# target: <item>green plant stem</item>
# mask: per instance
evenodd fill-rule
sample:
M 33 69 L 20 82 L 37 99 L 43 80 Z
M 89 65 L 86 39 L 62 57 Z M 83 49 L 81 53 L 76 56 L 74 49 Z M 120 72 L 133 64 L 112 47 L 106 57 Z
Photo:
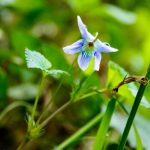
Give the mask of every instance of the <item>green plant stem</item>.
M 25 137 L 20 144 L 16 150 L 22 150 L 22 149 L 24 146 L 29 140 L 26 135 Z
M 62 85 L 64 80 L 63 76 L 62 79 L 59 84 L 55 92 L 49 100 L 49 102 L 48 103 L 44 109 L 44 110 L 40 116 L 39 117 L 36 123 L 39 124 L 39 123 L 48 110 L 49 107 L 52 102 L 56 96 Z M 75 58 L 71 66 L 69 67 L 68 72 L 70 72 L 75 62 L 76 62 L 76 58 Z
M 125 128 L 120 142 L 117 150 L 123 150 L 127 140 L 128 134 L 130 130 L 132 124 L 136 113 L 140 103 L 146 87 L 146 85 L 143 85 L 141 84 L 136 96 L 135 99 L 133 106 L 131 111 L 127 122 Z M 149 64 L 148 70 L 146 76 L 146 77 L 148 80 L 149 82 L 150 78 L 150 66 Z
M 51 104 L 53 99 L 54 99 L 57 94 L 59 90 L 62 85 L 63 81 L 63 79 L 62 79 L 57 88 L 54 94 L 51 99 L 50 99 L 48 103 L 44 109 L 44 110 L 40 116 L 39 117 L 36 123 L 39 124 L 39 123 L 43 117 L 46 113 L 50 105 Z
M 68 101 L 59 108 L 51 115 L 40 124 L 41 127 L 43 127 L 54 117 L 60 112 L 62 111 L 72 103 L 72 100 L 70 100 Z
M 51 115 L 39 125 L 42 127 L 43 127 L 54 117 L 60 112 L 62 111 L 67 107 L 74 101 L 72 99 L 70 100 L 63 105 L 59 108 Z M 98 93 L 98 94 L 106 91 L 106 89 L 102 89 L 100 90 L 86 94 L 81 97 L 77 99 L 76 100 L 76 101 L 89 97 Z
M 72 103 L 74 102 L 76 96 L 75 95 L 79 94 L 79 91 L 75 92 L 74 94 L 68 102 L 67 102 L 59 108 L 51 115 L 43 121 L 40 125 L 42 127 L 43 127 L 56 115 L 67 107 Z M 86 82 L 90 79 L 90 76 L 84 80 L 83 81 L 82 85 L 81 83 L 82 88 L 86 86 Z M 79 89 L 80 91 L 80 88 Z
M 75 133 L 59 145 L 57 146 L 55 150 L 61 150 L 67 147 L 72 143 L 80 139 L 78 138 L 80 137 L 88 131 L 94 126 L 98 123 L 99 123 L 103 115 L 104 114 L 100 113 L 96 116 L 85 125 L 81 128 Z
M 91 92 L 86 94 L 85 94 L 74 101 L 76 101 L 81 100 L 94 95 L 105 92 L 108 90 L 106 89 L 99 89 L 101 90 Z
M 135 124 L 134 123 L 133 121 L 133 126 L 136 139 L 136 142 L 137 150 L 143 150 L 143 147 L 141 139 Z M 126 109 L 123 105 L 118 99 L 117 101 L 118 103 L 126 114 L 129 115 L 128 111 Z
M 20 102 L 17 101 L 15 102 L 14 102 L 9 105 L 7 106 L 9 107 L 7 107 L 1 112 L 0 117 L 0 121 L 4 118 L 6 114 L 12 110 L 17 107 L 23 106 L 29 109 L 33 108 L 27 103 L 23 101 L 18 101 Z
M 111 119 L 112 116 L 114 111 L 116 102 L 116 98 L 114 96 L 109 102 L 106 109 L 105 113 L 99 128 L 95 139 L 94 142 L 92 150 L 103 150 L 103 148 L 106 136 L 109 126 Z
M 44 79 L 45 77 L 44 72 L 42 75 L 42 78 L 38 88 L 38 91 L 35 101 L 32 111 L 31 120 L 32 120 L 31 123 L 34 119 L 35 115 L 37 106 L 39 99 L 40 96 L 42 91 Z

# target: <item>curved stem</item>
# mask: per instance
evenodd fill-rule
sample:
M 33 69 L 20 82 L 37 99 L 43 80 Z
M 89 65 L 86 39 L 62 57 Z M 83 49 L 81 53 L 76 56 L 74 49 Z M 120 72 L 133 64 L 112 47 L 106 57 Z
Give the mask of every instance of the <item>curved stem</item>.
M 43 127 L 54 117 L 60 112 L 70 105 L 72 102 L 70 99 L 68 102 L 67 102 L 59 108 L 51 115 L 39 125 L 42 127 Z
M 19 101 L 15 102 L 12 103 L 1 112 L 0 117 L 0 122 L 2 120 L 7 113 L 17 107 L 22 106 L 27 107 L 25 108 L 31 109 L 32 108 L 28 103 L 21 101 L 23 102 L 17 102 Z
M 62 85 L 64 80 L 63 76 L 62 79 L 59 84 L 55 92 L 49 100 L 49 101 L 45 108 L 44 109 L 44 110 L 38 119 L 36 123 L 39 124 L 39 123 L 43 117 L 46 113 L 49 108 L 49 107 L 51 104 L 53 100 L 56 96 Z M 76 58 L 75 58 L 71 66 L 69 67 L 68 72 L 70 72 L 76 60 Z
M 27 137 L 27 135 L 24 139 L 23 141 L 22 139 L 22 141 L 16 150 L 22 150 L 23 146 L 29 141 Z
M 75 100 L 76 101 L 81 100 L 94 95 L 102 93 L 108 91 L 107 89 L 99 89 L 101 90 L 91 92 L 83 95 L 83 96 L 80 97 Z
M 56 115 L 70 105 L 73 101 L 71 98 L 70 100 L 63 105 L 59 108 L 51 115 L 44 121 L 42 122 L 40 126 L 43 127 Z M 106 89 L 102 89 L 100 90 L 86 94 L 79 98 L 74 101 L 76 101 L 89 97 L 96 94 L 100 94 L 99 93 L 107 91 Z
M 127 122 L 125 128 L 120 142 L 117 150 L 123 150 L 127 140 L 128 134 L 130 130 L 132 124 L 137 111 L 143 95 L 146 87 L 146 85 L 141 84 L 137 94 L 135 98 L 135 100 L 131 111 Z M 148 80 L 149 82 L 150 78 L 150 66 L 149 64 L 148 70 L 146 76 L 146 77 Z
M 51 99 L 50 99 L 48 103 L 44 109 L 44 110 L 40 116 L 39 117 L 36 123 L 39 124 L 40 121 L 46 113 L 49 107 L 52 102 L 52 101 L 55 97 L 57 94 L 59 90 L 62 85 L 63 81 L 63 79 L 62 79 L 57 88 L 54 94 Z

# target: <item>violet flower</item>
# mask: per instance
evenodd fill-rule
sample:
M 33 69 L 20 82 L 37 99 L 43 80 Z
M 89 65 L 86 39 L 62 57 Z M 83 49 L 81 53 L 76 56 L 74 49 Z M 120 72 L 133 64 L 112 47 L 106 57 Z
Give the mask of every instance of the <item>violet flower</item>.
M 97 40 L 98 33 L 96 33 L 96 36 L 94 36 L 90 33 L 88 31 L 86 27 L 83 23 L 79 15 L 77 18 L 78 26 L 82 37 L 83 38 L 70 45 L 63 48 L 64 52 L 68 54 L 72 54 L 79 53 L 78 60 L 79 67 L 83 70 L 83 71 L 87 69 L 92 58 L 94 57 L 94 70 L 98 71 L 100 67 L 101 57 L 101 52 L 107 53 L 112 52 L 114 52 L 119 51 L 115 48 L 111 48 L 109 44 L 101 42 L 98 38 Z

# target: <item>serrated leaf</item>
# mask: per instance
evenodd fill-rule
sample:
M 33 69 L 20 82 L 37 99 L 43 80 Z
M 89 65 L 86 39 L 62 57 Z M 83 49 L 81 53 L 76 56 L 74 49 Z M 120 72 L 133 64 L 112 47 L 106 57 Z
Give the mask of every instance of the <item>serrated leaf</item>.
M 38 52 L 29 50 L 27 47 L 25 50 L 25 55 L 28 69 L 29 68 L 37 68 L 42 70 L 46 70 L 50 68 L 51 68 L 52 64 L 41 54 Z
M 112 88 L 113 88 L 118 85 L 118 83 L 122 81 L 126 75 L 130 74 L 124 69 L 117 64 L 111 61 L 109 61 L 108 70 L 108 76 L 107 83 L 107 87 Z M 135 96 L 136 96 L 138 89 L 134 82 L 121 86 L 123 87 L 120 87 L 118 93 L 123 96 L 124 96 L 128 99 L 132 101 Z M 144 95 L 142 98 L 141 104 L 139 105 L 146 107 L 146 108 L 150 108 L 150 104 Z
M 69 75 L 69 73 L 65 71 L 61 70 L 46 70 L 44 71 L 55 78 L 58 78 L 62 75 Z

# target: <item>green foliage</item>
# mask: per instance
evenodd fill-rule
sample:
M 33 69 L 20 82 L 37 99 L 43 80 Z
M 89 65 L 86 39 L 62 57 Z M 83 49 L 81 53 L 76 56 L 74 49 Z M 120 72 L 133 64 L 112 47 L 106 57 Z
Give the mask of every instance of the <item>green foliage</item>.
M 28 69 L 29 68 L 37 68 L 42 70 L 46 70 L 50 68 L 51 68 L 52 64 L 42 55 L 38 52 L 29 50 L 30 49 L 26 49 L 25 51 L 25 55 Z
M 47 74 L 48 72 L 48 75 L 50 75 L 54 77 L 54 78 L 58 78 L 62 75 L 68 75 L 69 77 L 69 73 L 65 72 L 67 71 L 57 70 L 46 70 L 45 70 Z
M 43 71 L 45 75 L 50 75 L 54 77 L 54 78 L 58 78 L 62 75 L 69 75 L 69 73 L 65 72 L 67 71 L 57 70 L 47 70 L 50 69 L 52 66 L 51 62 L 46 59 L 43 55 L 38 52 L 34 51 L 32 51 L 26 48 L 25 53 L 25 55 L 28 69 L 29 68 L 37 68 Z
M 28 138 L 31 140 L 36 139 L 42 135 L 43 134 L 43 130 L 39 124 L 36 124 L 34 120 L 33 121 L 31 117 L 28 113 L 27 118 L 27 122 L 28 126 L 27 137 Z
M 6 102 L 7 103 L 5 100 L 7 96 L 7 90 L 8 84 L 6 75 L 2 69 L 1 68 L 0 66 L 0 99 L 1 99 L 0 103 L 0 107 L 2 107 L 6 106 Z
M 110 60 L 109 65 L 108 74 L 107 87 L 111 89 L 112 88 L 118 85 L 118 83 L 122 81 L 125 77 L 129 75 L 128 72 L 117 64 L 111 61 Z M 119 92 L 118 93 L 123 96 L 127 98 L 129 104 L 131 104 L 131 100 L 132 102 L 134 98 L 135 97 L 138 90 L 137 86 L 133 82 L 129 84 L 127 84 L 119 88 Z M 143 96 L 141 103 L 141 105 L 147 108 L 150 108 L 150 104 L 146 98 L 144 97 Z
M 110 125 L 111 118 L 114 112 L 116 100 L 115 98 L 112 98 L 109 102 L 107 106 L 106 110 L 101 123 L 100 122 L 100 126 L 97 133 L 96 137 L 94 141 L 93 148 L 93 150 L 103 150 L 106 136 L 108 130 Z
M 75 100 L 75 102 L 58 115 L 49 123 L 48 128 L 40 139 L 40 129 L 39 125 L 33 126 L 32 137 L 39 137 L 38 141 L 28 144 L 29 149 L 51 149 L 73 133 L 88 122 L 96 114 L 100 112 L 107 100 L 107 92 L 94 92 L 105 88 L 106 82 L 108 90 L 114 88 L 127 75 L 143 75 L 146 71 L 150 59 L 149 55 L 150 45 L 150 20 L 150 5 L 149 0 L 140 1 L 120 0 L 115 1 L 89 0 L 24 0 L 0 0 L 0 92 L 0 116 L 2 116 L 0 123 L 0 134 L 3 138 L 0 142 L 0 149 L 10 149 L 6 146 L 11 145 L 11 149 L 16 149 L 16 146 L 23 138 L 26 127 L 24 124 L 24 117 L 27 111 L 31 112 L 31 105 L 33 105 L 37 92 L 37 84 L 42 74 L 35 69 L 32 70 L 25 67 L 24 54 L 26 46 L 36 51 L 32 51 L 34 61 L 29 63 L 32 67 L 38 68 L 48 77 L 44 81 L 43 91 L 40 95 L 34 120 L 41 114 L 53 96 L 51 103 L 50 112 L 44 116 L 42 121 L 57 109 L 72 96 Z M 79 69 L 77 63 L 73 63 L 77 56 L 69 56 L 63 53 L 62 47 L 79 39 L 80 35 L 76 22 L 76 15 L 81 15 L 83 20 L 88 26 L 89 31 L 94 35 L 96 31 L 100 32 L 98 38 L 104 42 L 108 42 L 111 46 L 119 49 L 118 54 L 112 53 L 109 55 L 102 54 L 102 58 L 100 71 L 93 74 L 87 83 L 85 75 Z M 136 118 L 135 123 L 145 149 L 149 149 L 149 135 L 150 93 L 150 83 L 148 85 L 141 103 L 144 107 L 140 107 L 138 112 L 141 116 Z M 119 95 L 124 101 L 119 101 L 124 105 L 130 109 L 137 91 L 139 84 L 130 83 L 132 84 L 122 86 L 119 90 Z M 86 149 L 93 140 L 85 137 L 82 141 L 77 137 L 75 144 L 77 146 L 70 145 L 69 149 Z M 116 128 L 121 134 L 125 123 L 120 125 L 121 119 L 125 120 L 120 109 L 116 109 L 117 113 L 122 116 L 115 120 L 115 126 L 110 125 L 113 129 Z M 135 134 L 132 133 L 129 137 L 129 147 L 136 147 L 135 140 Z M 111 141 L 118 143 L 117 139 L 119 134 L 112 134 L 113 140 L 109 136 L 106 145 L 111 146 Z M 90 131 L 85 132 L 86 137 L 96 135 L 95 127 Z M 9 131 L 13 137 L 18 137 L 16 140 L 8 135 Z M 56 90 L 61 81 L 61 87 Z M 107 65 L 108 67 L 108 80 L 107 77 Z M 108 65 L 109 60 L 113 61 Z M 86 99 L 83 101 L 80 99 Z
M 136 144 L 137 150 L 143 150 L 142 142 L 141 141 L 140 136 L 135 126 L 134 127 L 134 131 L 136 139 Z

